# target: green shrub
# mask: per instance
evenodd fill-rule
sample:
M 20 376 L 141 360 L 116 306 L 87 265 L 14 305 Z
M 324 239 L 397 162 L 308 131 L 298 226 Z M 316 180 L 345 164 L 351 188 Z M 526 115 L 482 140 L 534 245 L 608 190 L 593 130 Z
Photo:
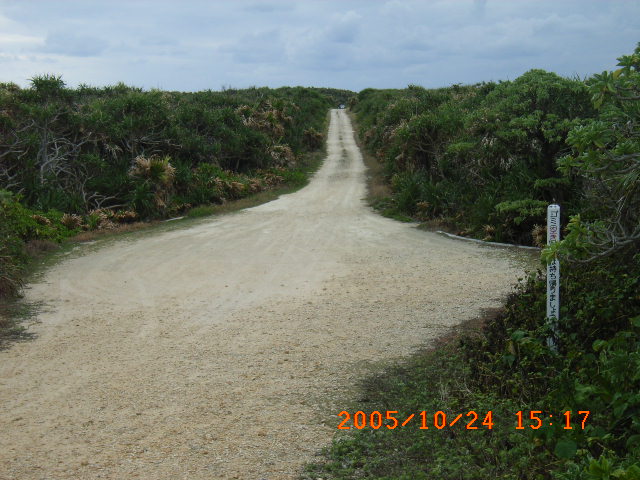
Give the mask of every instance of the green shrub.
M 492 240 L 531 244 L 531 228 L 544 222 L 544 211 L 538 207 L 555 201 L 563 204 L 565 213 L 573 213 L 580 205 L 578 182 L 571 181 L 574 177 L 563 178 L 554 166 L 558 155 L 566 150 L 565 140 L 572 127 L 582 118 L 589 118 L 594 115 L 586 85 L 580 81 L 562 78 L 554 74 L 540 70 L 531 70 L 512 82 L 453 87 L 428 90 L 414 85 L 402 90 L 366 90 L 360 93 L 354 107 L 364 144 L 385 166 L 385 172 L 396 192 L 393 199 L 398 211 L 426 220 L 428 216 L 444 219 L 466 233 Z
M 14 195 L 5 190 L 0 190 L 0 299 L 15 296 L 19 291 L 21 284 L 21 270 L 29 258 L 25 245 L 31 241 L 46 241 L 59 242 L 76 232 L 77 228 L 69 228 L 62 223 L 63 214 L 56 211 L 41 212 L 24 207 Z
M 187 217 L 191 218 L 195 218 L 207 216 L 212 215 L 216 210 L 214 206 L 203 205 L 190 209 L 187 213 Z
M 247 174 L 255 169 L 265 169 L 296 159 L 300 153 L 321 147 L 327 110 L 335 98 L 344 96 L 346 92 L 327 89 L 294 88 L 230 90 L 219 92 L 208 91 L 191 93 L 148 91 L 120 84 L 110 87 L 69 89 L 58 76 L 34 77 L 30 88 L 23 89 L 11 84 L 0 85 L 0 144 L 12 145 L 12 150 L 2 157 L 1 171 L 11 172 L 11 190 L 23 192 L 22 202 L 27 207 L 45 211 L 56 209 L 71 214 L 86 214 L 94 209 L 115 208 L 135 208 L 141 217 L 162 217 L 176 210 L 172 197 L 177 196 L 189 203 L 221 201 L 223 196 L 241 197 L 242 193 L 233 187 L 216 198 L 207 182 L 212 177 L 198 179 L 201 184 L 190 188 L 192 173 L 202 165 L 213 165 L 225 171 Z

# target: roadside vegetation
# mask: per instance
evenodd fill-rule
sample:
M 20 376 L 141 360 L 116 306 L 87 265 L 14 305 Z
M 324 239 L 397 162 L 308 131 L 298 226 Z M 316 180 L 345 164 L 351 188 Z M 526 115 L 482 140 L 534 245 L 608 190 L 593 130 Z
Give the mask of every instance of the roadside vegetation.
M 301 185 L 306 177 L 300 158 L 323 147 L 327 107 L 348 102 L 356 117 L 369 159 L 380 163 L 387 183 L 376 203 L 389 216 L 416 219 L 482 239 L 544 246 L 546 205 L 554 201 L 563 205 L 564 240 L 543 251 L 542 260 L 561 259 L 561 323 L 554 334 L 545 320 L 545 277 L 536 271 L 520 283 L 505 305 L 478 328 L 461 334 L 363 383 L 362 398 L 346 410 L 366 412 L 367 426 L 339 433 L 323 459 L 308 468 L 308 478 L 476 479 L 480 478 L 640 480 L 640 47 L 619 59 L 619 69 L 584 80 L 567 78 L 534 69 L 513 81 L 433 89 L 412 86 L 403 90 L 364 90 L 351 100 L 347 91 L 298 88 L 232 90 L 189 93 L 146 91 L 128 86 L 67 88 L 58 76 L 36 77 L 27 89 L 0 83 L 0 299 L 19 296 L 24 268 L 31 257 L 83 232 L 108 231 L 149 220 L 209 214 L 232 200 L 247 199 L 286 185 Z M 405 426 L 371 428 L 372 412 L 397 411 L 396 418 L 418 417 Z M 21 329 L 0 313 L 0 332 L 16 336 Z M 456 425 L 436 428 L 435 412 L 445 412 L 449 420 L 464 415 Z M 470 410 L 477 413 L 476 429 L 467 429 Z M 428 429 L 419 429 L 422 410 L 429 414 Z M 517 412 L 522 412 L 522 429 L 518 428 Z
M 590 101 L 588 87 L 583 81 L 563 78 L 543 70 L 532 70 L 513 81 L 433 89 L 411 86 L 403 90 L 363 90 L 352 101 L 364 147 L 384 165 L 386 177 L 393 191 L 392 195 L 378 203 L 389 215 L 398 214 L 439 225 L 447 225 L 457 233 L 495 241 L 529 244 L 539 241 L 546 205 L 554 200 L 561 203 L 569 214 L 578 211 L 580 186 L 574 176 L 561 174 L 555 166 L 558 156 L 568 151 L 566 140 L 568 132 L 583 119 L 593 118 L 595 110 Z
M 257 197 L 267 199 L 271 193 L 302 186 L 309 172 L 309 162 L 318 164 L 315 152 L 322 152 L 328 108 L 346 101 L 349 91 L 298 87 L 273 89 L 263 88 L 185 93 L 155 90 L 147 91 L 121 84 L 103 88 L 86 87 L 67 88 L 60 76 L 45 75 L 31 79 L 30 87 L 24 89 L 10 83 L 0 85 L 0 303 L 19 296 L 25 266 L 38 253 L 55 249 L 57 244 L 70 237 L 86 239 L 102 232 L 134 229 L 151 221 L 184 215 L 199 216 L 217 211 L 238 200 Z M 7 305 L 0 312 L 0 336 L 17 334 L 21 329 L 6 315 Z
M 407 360 L 405 364 L 368 379 L 362 385 L 360 399 L 345 409 L 352 414 L 349 431 L 339 431 L 322 460 L 310 465 L 303 478 L 450 479 L 539 479 L 640 480 L 640 161 L 640 44 L 633 54 L 619 58 L 619 69 L 597 75 L 582 82 L 534 69 L 514 81 L 434 90 L 413 87 L 400 91 L 365 90 L 352 102 L 366 146 L 385 166 L 392 193 L 383 207 L 427 221 L 446 223 L 468 235 L 497 240 L 541 244 L 545 206 L 555 200 L 562 205 L 566 214 L 564 240 L 543 251 L 542 260 L 561 259 L 561 321 L 555 335 L 545 321 L 546 277 L 539 271 L 522 280 L 503 308 L 483 321 L 480 329 L 467 325 L 445 342 Z M 371 428 L 373 411 L 390 412 L 402 422 L 412 414 L 417 417 L 404 427 L 388 428 L 394 421 L 387 418 L 379 428 Z M 448 423 L 437 429 L 433 416 L 440 410 L 447 415 Z M 356 429 L 354 412 L 366 412 L 366 427 Z M 476 429 L 467 429 L 472 411 L 477 413 Z M 421 412 L 426 410 L 429 429 L 421 429 Z M 452 427 L 448 424 L 461 413 L 464 417 Z M 522 412 L 522 429 L 518 429 L 518 412 Z

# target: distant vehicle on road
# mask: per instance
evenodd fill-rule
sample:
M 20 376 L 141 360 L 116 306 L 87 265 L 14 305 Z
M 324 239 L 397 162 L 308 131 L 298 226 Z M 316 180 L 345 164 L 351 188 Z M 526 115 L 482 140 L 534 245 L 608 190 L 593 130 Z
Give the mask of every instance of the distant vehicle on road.
M 340 104 L 339 107 L 339 109 L 343 109 L 345 108 L 345 104 Z

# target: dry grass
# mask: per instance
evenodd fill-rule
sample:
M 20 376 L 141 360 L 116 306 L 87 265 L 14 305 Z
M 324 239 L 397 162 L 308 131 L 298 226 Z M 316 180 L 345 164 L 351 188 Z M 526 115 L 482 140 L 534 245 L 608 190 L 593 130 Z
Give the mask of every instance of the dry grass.
M 382 177 L 375 179 L 372 174 L 368 185 L 369 191 L 369 196 L 373 199 L 380 199 L 388 197 L 392 194 L 389 185 L 385 184 Z
M 347 112 L 354 128 L 356 142 L 362 154 L 364 163 L 367 169 L 367 183 L 368 195 L 367 200 L 370 205 L 376 204 L 379 201 L 391 196 L 391 186 L 385 181 L 384 174 L 384 165 L 380 162 L 372 155 L 368 153 L 361 140 L 358 133 L 359 131 L 356 118 L 352 112 Z
M 547 243 L 547 227 L 545 226 L 535 225 L 531 233 L 534 245 L 540 248 L 546 247 Z
M 447 345 L 456 345 L 464 338 L 481 338 L 484 334 L 484 327 L 489 323 L 494 320 L 505 311 L 504 307 L 494 307 L 492 308 L 486 308 L 477 316 L 468 320 L 463 321 L 455 326 L 447 333 L 437 338 L 432 345 L 425 349 L 435 351 Z
M 430 219 L 423 222 L 417 227 L 421 229 L 428 231 L 436 231 L 440 230 L 448 233 L 455 234 L 459 234 L 460 230 L 458 226 L 452 221 L 440 218 L 436 218 L 434 219 Z
M 68 238 L 70 242 L 85 242 L 94 240 L 109 235 L 136 231 L 144 229 L 161 222 L 156 221 L 154 222 L 136 222 L 128 224 L 122 224 L 110 229 L 94 230 L 81 232 L 72 237 Z
M 60 249 L 59 244 L 50 240 L 41 240 L 35 239 L 27 242 L 25 246 L 25 250 L 29 257 L 37 257 L 43 254 L 51 252 Z

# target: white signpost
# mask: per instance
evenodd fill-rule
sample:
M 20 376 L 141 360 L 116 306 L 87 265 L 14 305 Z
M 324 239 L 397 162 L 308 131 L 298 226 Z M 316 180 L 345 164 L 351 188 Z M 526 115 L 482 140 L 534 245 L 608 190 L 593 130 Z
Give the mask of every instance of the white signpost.
M 560 265 L 558 259 L 555 259 L 547 265 L 547 304 L 546 315 L 555 337 L 560 313 Z M 547 244 L 550 245 L 560 240 L 560 206 L 556 204 L 550 204 L 547 210 Z M 555 349 L 555 342 L 553 338 L 548 338 L 548 345 Z

